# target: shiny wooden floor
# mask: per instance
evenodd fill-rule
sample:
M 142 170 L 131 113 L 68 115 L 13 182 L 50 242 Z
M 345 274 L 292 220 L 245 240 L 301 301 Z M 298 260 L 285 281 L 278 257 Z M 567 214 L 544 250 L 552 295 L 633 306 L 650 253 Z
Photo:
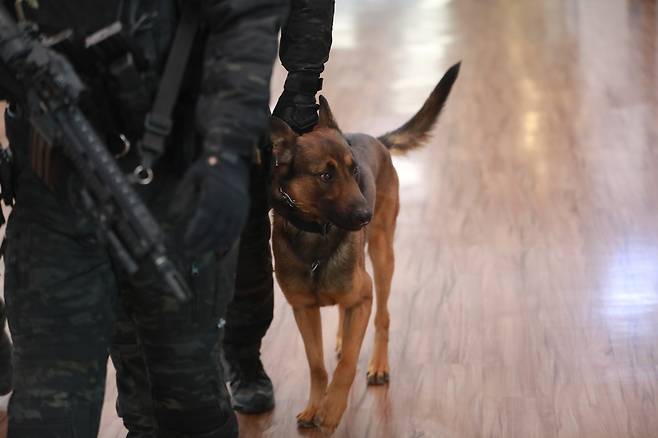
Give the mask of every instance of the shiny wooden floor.
M 658 12 L 654 0 L 338 0 L 334 48 L 325 78 L 325 92 L 343 128 L 377 134 L 397 126 L 415 111 L 449 65 L 463 59 L 461 74 L 432 142 L 427 148 L 395 161 L 401 178 L 402 205 L 396 239 L 397 264 L 391 300 L 391 385 L 387 388 L 366 388 L 365 373 L 373 335 L 368 332 L 346 415 L 335 436 L 349 438 L 428 437 L 611 437 L 658 437 Z M 244 438 L 314 436 L 297 430 L 294 417 L 307 399 L 308 373 L 301 340 L 283 296 L 277 290 L 275 320 L 264 343 L 264 361 L 276 388 L 277 406 L 273 414 L 239 418 Z M 114 385 L 110 385 L 101 438 L 126 436 L 113 411 Z M 326 310 L 325 349 L 331 349 L 337 317 L 334 308 Z M 327 363 L 331 370 L 337 361 L 329 356 Z M 283 81 L 279 70 L 274 83 Z

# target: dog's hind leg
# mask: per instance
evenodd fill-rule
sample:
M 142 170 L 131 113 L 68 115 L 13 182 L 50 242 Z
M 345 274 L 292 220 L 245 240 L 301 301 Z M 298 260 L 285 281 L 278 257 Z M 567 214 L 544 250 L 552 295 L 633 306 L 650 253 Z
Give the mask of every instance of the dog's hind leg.
M 372 262 L 376 293 L 376 306 L 374 322 L 375 329 L 373 353 L 367 371 L 367 381 L 369 385 L 379 385 L 386 384 L 389 380 L 388 348 L 390 319 L 388 309 L 388 301 L 394 268 L 394 258 L 393 241 L 395 222 L 395 216 L 390 216 L 375 220 L 370 231 L 368 246 L 368 251 Z
M 300 427 L 314 427 L 314 418 L 319 408 L 327 386 L 328 378 L 324 364 L 322 334 L 321 319 L 320 311 L 319 307 L 314 306 L 310 307 L 297 307 L 293 308 L 295 319 L 303 339 L 305 349 L 309 366 L 310 374 L 310 394 L 306 409 L 297 415 L 297 422 Z

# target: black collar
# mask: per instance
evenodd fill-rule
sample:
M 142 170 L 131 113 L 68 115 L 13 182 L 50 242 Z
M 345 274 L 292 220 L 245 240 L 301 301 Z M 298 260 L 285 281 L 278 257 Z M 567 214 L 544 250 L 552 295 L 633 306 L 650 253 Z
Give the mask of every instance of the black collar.
M 299 229 L 305 232 L 317 234 L 326 235 L 329 231 L 332 225 L 328 222 L 323 224 L 318 222 L 312 221 L 307 221 L 302 219 L 298 217 L 293 213 L 283 216 L 290 224 Z

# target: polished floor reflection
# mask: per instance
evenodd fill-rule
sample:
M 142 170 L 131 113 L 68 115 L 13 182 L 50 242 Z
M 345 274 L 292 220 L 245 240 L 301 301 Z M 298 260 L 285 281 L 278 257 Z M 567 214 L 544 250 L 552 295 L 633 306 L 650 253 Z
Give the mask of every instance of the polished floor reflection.
M 654 0 L 337 0 L 334 50 L 325 77 L 325 92 L 343 129 L 380 133 L 397 126 L 417 108 L 448 66 L 462 59 L 461 74 L 430 146 L 395 161 L 400 174 L 402 205 L 396 241 L 397 263 L 391 298 L 391 383 L 389 388 L 366 388 L 365 372 L 372 342 L 368 332 L 346 415 L 335 436 L 348 438 L 447 437 L 539 437 L 654 438 L 658 436 L 658 17 Z M 264 345 L 264 360 L 276 386 L 277 409 L 269 415 L 240 418 L 243 437 L 299 437 L 294 418 L 307 398 L 308 378 L 302 343 L 289 309 L 278 291 L 275 319 Z M 101 437 L 126 436 L 113 412 L 114 390 L 110 388 Z M 333 308 L 325 312 L 326 349 L 330 349 L 337 318 Z M 275 83 L 283 81 L 279 70 Z

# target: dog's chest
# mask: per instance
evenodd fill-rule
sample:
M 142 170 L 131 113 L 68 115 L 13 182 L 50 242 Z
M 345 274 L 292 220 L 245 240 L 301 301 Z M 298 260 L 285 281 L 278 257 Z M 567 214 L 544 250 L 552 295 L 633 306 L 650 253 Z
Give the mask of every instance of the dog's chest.
M 313 291 L 317 293 L 341 293 L 350 291 L 352 288 L 352 275 L 357 261 L 356 252 L 350 242 L 344 241 L 328 256 L 324 255 L 319 251 L 309 259 L 314 259 L 310 265 L 309 280 Z
M 363 251 L 358 251 L 358 244 L 363 245 L 362 238 L 358 233 L 349 233 L 342 239 L 336 241 L 324 236 L 307 233 L 302 233 L 298 235 L 289 235 L 281 242 L 275 242 L 275 255 L 277 266 L 277 275 L 284 291 L 288 291 L 298 293 L 302 292 L 314 294 L 320 299 L 324 296 L 350 293 L 354 288 L 354 274 L 358 266 L 364 263 L 358 258 L 363 257 Z M 334 304 L 329 301 L 325 304 Z

